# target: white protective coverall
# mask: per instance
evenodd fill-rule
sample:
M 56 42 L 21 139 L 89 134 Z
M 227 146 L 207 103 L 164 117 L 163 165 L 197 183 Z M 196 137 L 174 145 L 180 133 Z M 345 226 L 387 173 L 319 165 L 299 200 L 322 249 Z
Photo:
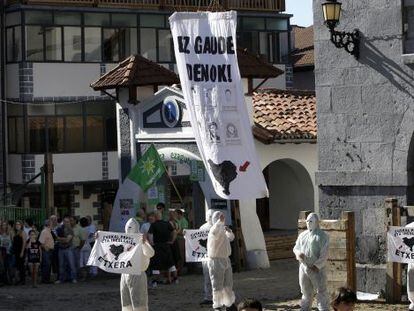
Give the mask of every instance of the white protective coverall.
M 204 293 L 204 302 L 212 301 L 212 290 L 210 277 L 208 267 L 208 261 L 203 261 L 202 263 L 204 282 L 204 287 L 203 285 Z M 212 226 L 212 210 L 208 209 L 207 212 L 207 216 L 206 214 L 207 219 L 206 223 L 202 225 L 199 229 L 202 230 L 210 230 Z
M 409 309 L 410 311 L 414 311 L 414 264 L 408 264 L 407 273 L 407 295 L 410 302 Z M 413 228 L 414 226 L 414 222 L 409 223 L 411 224 L 406 225 L 406 227 Z
M 147 241 L 142 245 L 141 270 L 141 275 L 123 274 L 121 275 L 120 286 L 121 299 L 122 311 L 148 311 L 147 277 L 145 272 L 149 265 L 150 259 L 155 253 L 151 245 Z M 130 218 L 125 226 L 125 233 L 139 233 L 140 225 L 134 218 Z
M 234 235 L 231 230 L 225 227 L 225 222 L 220 220 L 220 217 L 225 215 L 219 211 L 215 211 L 212 217 L 212 226 L 209 232 L 207 245 L 207 249 L 209 260 L 207 261 L 213 293 L 213 309 L 220 308 L 224 306 L 229 307 L 233 305 L 235 301 L 235 295 L 232 288 L 233 286 L 233 279 L 231 263 L 229 257 L 231 254 L 231 247 L 230 242 L 234 240 Z
M 329 298 L 327 290 L 327 286 L 326 265 L 328 256 L 329 242 L 329 236 L 319 228 L 319 217 L 314 213 L 310 213 L 306 220 L 308 230 L 304 231 L 299 235 L 293 250 L 296 256 L 296 259 L 300 262 L 299 271 L 299 282 L 302 294 L 301 307 L 301 311 L 310 311 L 312 306 L 313 299 L 316 289 L 317 306 L 319 311 L 326 311 L 330 310 L 329 305 Z

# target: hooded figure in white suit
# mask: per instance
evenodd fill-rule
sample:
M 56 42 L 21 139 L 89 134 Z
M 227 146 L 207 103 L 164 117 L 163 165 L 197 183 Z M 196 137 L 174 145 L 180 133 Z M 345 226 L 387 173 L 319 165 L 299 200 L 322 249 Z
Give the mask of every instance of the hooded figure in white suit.
M 123 274 L 121 275 L 120 286 L 121 299 L 122 311 L 148 311 L 147 277 L 145 272 L 149 266 L 150 258 L 154 256 L 154 251 L 151 245 L 143 237 L 141 260 L 141 275 Z M 140 224 L 133 218 L 128 220 L 125 226 L 125 233 L 139 234 Z
M 204 294 L 204 298 L 200 305 L 211 305 L 212 303 L 212 290 L 210 277 L 208 267 L 208 262 L 203 260 L 202 265 L 204 281 L 204 287 L 203 285 Z M 210 209 L 208 209 L 206 215 L 207 220 L 206 221 L 199 229 L 208 231 L 211 229 L 212 225 L 212 215 L 213 211 Z
M 301 311 L 310 311 L 312 306 L 313 299 L 316 291 L 317 305 L 319 311 L 326 311 L 330 310 L 329 303 L 329 298 L 327 290 L 326 264 L 328 258 L 329 236 L 319 228 L 319 217 L 314 213 L 310 213 L 306 220 L 308 230 L 304 231 L 299 235 L 293 250 L 296 256 L 296 259 L 300 262 L 299 271 L 299 281 L 302 294 L 301 307 Z
M 207 263 L 213 292 L 213 308 L 216 310 L 221 310 L 224 305 L 226 308 L 234 307 L 235 297 L 233 290 L 233 279 L 231 263 L 229 257 L 231 254 L 231 247 L 230 242 L 234 240 L 234 235 L 232 231 L 225 226 L 225 217 L 223 213 L 217 210 L 212 217 L 212 226 L 209 232 L 207 246 L 207 250 L 209 259 Z

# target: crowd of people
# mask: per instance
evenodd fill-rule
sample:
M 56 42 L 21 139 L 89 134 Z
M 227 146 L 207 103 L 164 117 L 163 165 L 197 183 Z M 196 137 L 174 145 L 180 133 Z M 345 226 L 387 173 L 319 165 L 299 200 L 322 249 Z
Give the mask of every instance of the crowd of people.
M 49 284 L 53 282 L 57 284 L 67 281 L 74 283 L 79 279 L 84 280 L 88 277 L 93 277 L 97 275 L 97 268 L 86 266 L 95 238 L 96 228 L 90 216 L 78 219 L 72 216 L 66 216 L 59 220 L 57 216 L 53 215 L 43 223 L 41 228 L 37 227 L 31 219 L 11 221 L 0 218 L 0 285 L 24 285 L 29 274 L 33 287 L 36 287 L 40 281 L 45 284 Z M 40 280 L 37 279 L 40 271 Z
M 90 216 L 79 218 L 68 216 L 59 219 L 53 215 L 45 221 L 40 231 L 31 219 L 12 221 L 0 220 L 0 284 L 24 284 L 29 273 L 33 288 L 37 286 L 39 274 L 43 284 L 70 282 L 77 283 L 78 279 L 84 280 L 97 275 L 97 268 L 86 265 L 98 232 Z M 185 262 L 185 251 L 184 234 L 189 225 L 182 210 L 166 210 L 164 203 L 159 203 L 154 211 L 147 214 L 143 210 L 139 210 L 136 217 L 129 220 L 124 228 L 126 233 L 142 233 L 143 241 L 141 271 L 140 275 L 121 274 L 121 301 L 123 310 L 128 308 L 148 310 L 147 284 L 154 288 L 161 284 L 176 284 Z M 212 306 L 214 310 L 249 311 L 263 311 L 261 303 L 253 299 L 245 299 L 236 306 L 230 258 L 231 252 L 230 242 L 234 239 L 234 234 L 225 224 L 225 215 L 220 211 L 213 212 L 209 211 L 206 223 L 200 229 L 209 231 L 207 244 L 208 260 L 203 264 L 204 284 L 204 300 L 200 303 Z M 325 265 L 329 240 L 319 228 L 317 215 L 311 213 L 307 220 L 308 230 L 299 236 L 294 251 L 300 263 L 300 282 L 302 293 L 302 310 L 310 310 L 315 291 L 319 310 L 329 310 L 331 306 L 335 311 L 352 311 L 357 300 L 355 293 L 345 288 L 339 289 L 338 295 L 329 305 L 326 288 Z

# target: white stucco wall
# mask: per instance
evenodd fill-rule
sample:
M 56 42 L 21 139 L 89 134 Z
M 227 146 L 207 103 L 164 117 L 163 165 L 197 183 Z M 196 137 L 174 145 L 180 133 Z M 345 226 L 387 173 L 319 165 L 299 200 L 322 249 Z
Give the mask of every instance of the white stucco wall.
M 317 171 L 318 163 L 317 144 L 302 143 L 300 144 L 272 144 L 266 145 L 256 140 L 255 141 L 255 145 L 262 170 L 273 161 L 284 159 L 291 159 L 300 163 L 308 172 L 314 186 L 314 194 L 315 192 L 314 202 L 315 210 L 318 211 L 318 189 L 315 183 L 315 172 Z
M 19 98 L 19 68 L 18 64 L 8 64 L 6 67 L 6 98 Z
M 33 97 L 51 97 L 74 96 L 101 96 L 100 92 L 96 92 L 92 90 L 89 85 L 96 80 L 100 75 L 100 64 L 80 63 L 33 63 Z

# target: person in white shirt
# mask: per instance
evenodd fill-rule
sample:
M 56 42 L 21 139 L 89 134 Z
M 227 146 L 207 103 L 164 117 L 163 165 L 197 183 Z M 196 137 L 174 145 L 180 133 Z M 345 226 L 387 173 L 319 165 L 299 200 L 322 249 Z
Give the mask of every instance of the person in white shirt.
M 229 310 L 235 310 L 236 308 L 234 304 L 235 300 L 235 295 L 233 291 L 233 276 L 231 263 L 229 257 L 231 254 L 231 247 L 230 242 L 234 240 L 234 234 L 229 228 L 225 226 L 225 215 L 219 211 L 215 211 L 212 217 L 212 225 L 209 232 L 207 244 L 207 251 L 209 259 L 207 263 L 212 287 L 213 306 L 214 310 L 222 310 L 223 305 Z
M 155 253 L 152 247 L 144 237 L 142 237 L 142 243 L 141 266 L 141 274 L 137 275 L 127 274 L 121 274 L 120 288 L 122 311 L 148 311 L 148 300 L 147 281 L 147 277 L 145 272 L 149 266 L 150 258 L 154 256 Z M 125 226 L 125 233 L 139 234 L 140 230 L 140 226 L 137 220 L 130 218 Z
M 319 228 L 319 217 L 314 213 L 310 213 L 306 220 L 307 230 L 301 233 L 298 237 L 293 251 L 296 256 L 296 259 L 300 262 L 299 271 L 299 281 L 302 294 L 301 307 L 301 311 L 310 311 L 312 307 L 312 302 L 316 290 L 317 307 L 319 311 L 326 311 L 330 310 L 329 303 L 329 298 L 327 288 L 327 284 L 326 265 L 328 257 L 329 241 L 329 235 Z
M 200 305 L 211 305 L 212 303 L 212 291 L 210 278 L 207 261 L 203 261 L 202 264 L 204 283 L 203 290 L 204 294 L 204 298 Z M 208 231 L 211 229 L 212 225 L 212 210 L 208 208 L 206 215 L 207 220 L 206 221 L 199 229 L 199 230 Z

